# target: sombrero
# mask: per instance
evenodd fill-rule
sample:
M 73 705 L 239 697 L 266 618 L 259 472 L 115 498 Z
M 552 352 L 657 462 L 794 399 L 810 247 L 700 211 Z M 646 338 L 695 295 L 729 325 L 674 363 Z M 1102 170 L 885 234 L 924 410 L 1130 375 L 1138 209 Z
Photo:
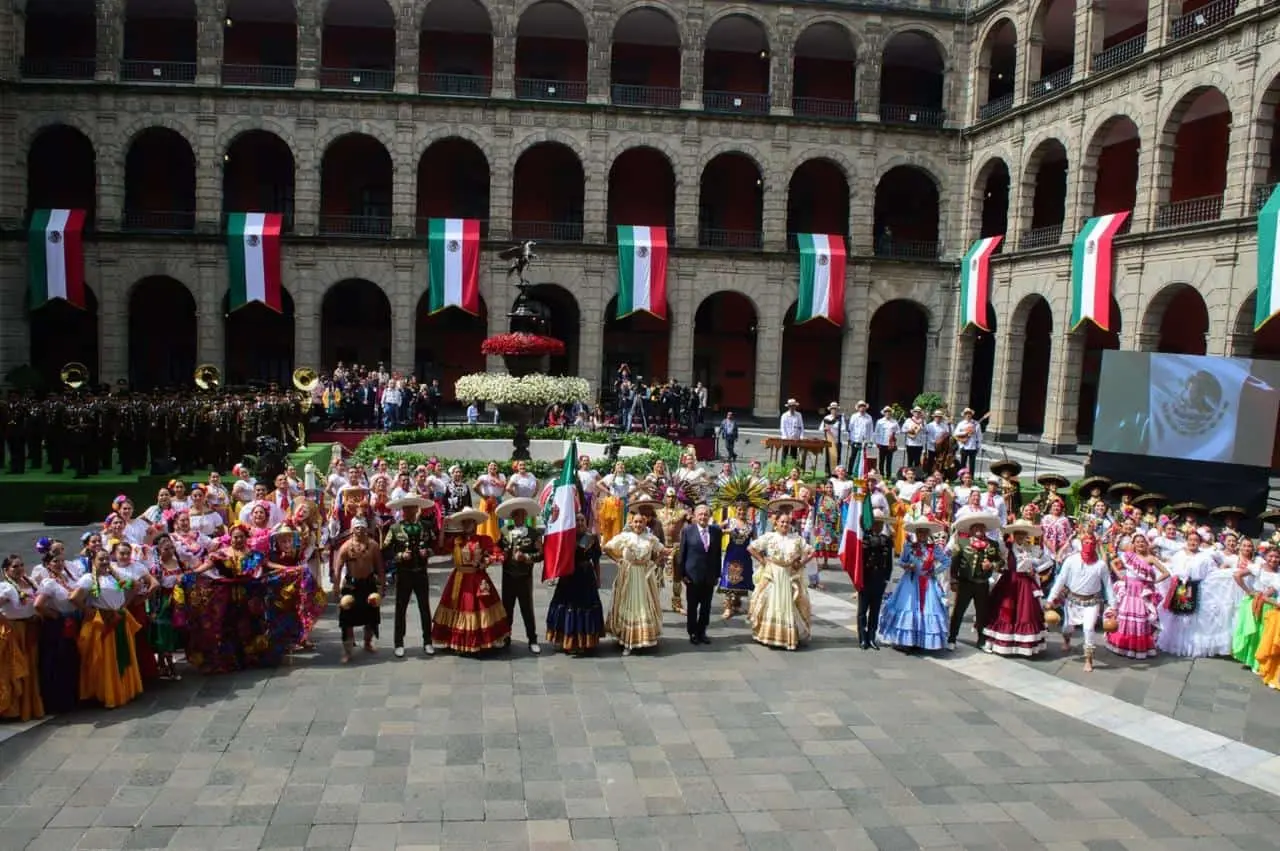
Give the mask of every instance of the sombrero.
M 1144 492 L 1144 488 L 1136 483 L 1130 482 L 1120 482 L 1110 486 L 1107 492 L 1123 496 L 1126 492 L 1132 497 L 1136 497 Z
M 1080 481 L 1078 489 L 1079 493 L 1086 494 L 1090 492 L 1095 488 L 1099 488 L 1105 491 L 1110 485 L 1112 480 L 1108 477 L 1099 475 L 1086 478 Z
M 424 508 L 433 505 L 433 502 L 422 497 L 410 495 L 389 501 L 387 507 L 392 510 L 398 510 L 409 507 Z
M 1006 471 L 1013 476 L 1018 476 L 1022 470 L 1022 466 L 1019 462 L 1009 459 L 994 462 L 990 467 L 990 472 L 998 476 L 1002 476 Z
M 1043 527 L 1023 519 L 1019 519 L 1002 527 L 1002 534 L 1024 533 L 1032 537 L 1039 537 L 1043 536 Z
M 284 536 L 292 537 L 298 534 L 297 530 L 287 523 L 280 523 L 272 529 L 271 534 L 270 532 L 271 537 Z
M 539 505 L 536 500 L 529 498 L 513 498 L 503 502 L 496 508 L 495 513 L 500 519 L 509 519 L 514 512 L 522 510 L 528 515 L 536 513 L 539 509 Z
M 360 484 L 350 483 L 345 485 L 340 489 L 340 493 L 357 492 L 367 492 L 371 489 L 368 486 Z
M 1240 519 L 1247 517 L 1247 511 L 1242 507 L 1235 505 L 1229 505 L 1216 507 L 1209 511 L 1209 516 L 1218 517 L 1234 516 Z
M 1181 514 L 1185 513 L 1198 514 L 1203 514 L 1208 511 L 1207 506 L 1201 503 L 1192 501 L 1186 501 L 1170 506 L 1169 510 L 1171 514 Z
M 1167 498 L 1165 495 L 1157 493 L 1144 493 L 1134 499 L 1134 504 L 1140 507 L 1151 503 L 1160 504 L 1164 502 Z
M 1269 509 L 1258 515 L 1258 519 L 1262 522 L 1280 526 L 1280 509 Z
M 904 525 L 905 531 L 911 534 L 919 534 L 923 532 L 931 535 L 945 531 L 944 525 L 935 521 L 924 519 L 909 521 Z
M 781 513 L 779 512 L 792 513 L 805 507 L 804 503 L 798 499 L 787 497 L 781 497 L 771 500 L 768 504 L 768 509 L 770 513 Z
M 457 512 L 447 518 L 447 525 L 456 528 L 469 521 L 479 524 L 484 522 L 488 519 L 488 515 L 484 512 L 473 508 L 465 508 Z
M 1051 484 L 1061 488 L 1065 488 L 1069 486 L 1070 482 L 1065 476 L 1055 473 L 1045 473 L 1037 477 L 1036 482 L 1046 488 Z
M 639 510 L 654 511 L 662 505 L 647 494 L 641 494 L 629 500 L 627 504 L 627 510 L 632 511 Z
M 958 533 L 970 531 L 973 526 L 979 524 L 983 525 L 986 529 L 990 530 L 999 528 L 1000 524 L 999 517 L 994 514 L 982 512 L 969 515 L 955 521 L 951 531 Z

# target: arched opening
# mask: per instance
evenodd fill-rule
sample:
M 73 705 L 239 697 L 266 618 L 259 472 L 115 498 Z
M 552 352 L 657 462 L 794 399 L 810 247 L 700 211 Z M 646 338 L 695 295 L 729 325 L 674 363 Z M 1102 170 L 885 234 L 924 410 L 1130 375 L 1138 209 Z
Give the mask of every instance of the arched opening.
M 1166 228 L 1218 220 L 1221 216 L 1226 185 L 1232 115 L 1226 98 L 1220 90 L 1206 86 L 1188 93 L 1172 111 L 1161 132 L 1157 154 L 1160 173 L 1165 180 L 1159 181 L 1156 227 Z
M 920 304 L 907 300 L 892 300 L 877 309 L 871 320 L 867 349 L 868 357 L 866 384 L 868 400 L 874 409 L 896 403 L 910 409 L 912 400 L 924 389 L 928 335 L 928 315 Z
M 856 53 L 852 37 L 847 27 L 831 22 L 818 22 L 807 27 L 800 35 L 793 48 L 794 57 L 792 109 L 795 116 L 827 119 L 852 120 L 857 118 Z
M 1030 100 L 1034 100 L 1048 96 L 1067 87 L 1073 79 L 1076 0 L 1042 0 L 1033 20 L 1031 37 L 1029 45 L 1030 72 L 1033 76 L 1029 91 Z
M 565 354 L 551 357 L 548 369 L 550 375 L 579 375 L 579 361 L 581 314 L 576 298 L 566 289 L 556 284 L 544 283 L 530 287 L 530 295 L 550 309 L 551 315 L 548 331 L 549 335 L 565 343 Z
M 1257 152 L 1250 170 L 1252 213 L 1257 213 L 1270 197 L 1276 186 L 1280 184 L 1280 132 L 1276 132 L 1280 124 L 1280 75 L 1276 75 L 1269 83 L 1263 94 L 1260 107 L 1255 120 L 1253 132 L 1257 142 Z
M 1160 353 L 1195 355 L 1204 356 L 1207 352 L 1207 335 L 1209 328 L 1209 318 L 1208 309 L 1199 291 L 1190 285 L 1179 283 L 1164 288 L 1149 303 L 1143 321 L 1144 337 L 1154 341 L 1156 351 Z
M 229 293 L 223 297 L 221 304 L 224 318 L 224 345 L 226 369 L 226 384 L 243 385 L 251 383 L 274 383 L 283 388 L 290 387 L 294 368 L 295 312 L 294 302 L 290 294 L 281 288 L 281 313 L 276 312 L 259 303 L 252 302 L 234 311 L 230 311 Z M 305 364 L 318 369 L 319 364 Z
M 676 22 L 666 13 L 655 8 L 642 6 L 629 10 L 619 19 L 613 31 L 610 64 L 611 102 L 616 105 L 679 108 L 681 101 L 681 36 Z
M 96 218 L 96 154 L 92 143 L 81 131 L 66 125 L 53 125 L 44 129 L 33 140 L 27 154 L 27 214 L 39 209 L 81 209 L 86 211 L 85 227 L 93 228 Z
M 694 327 L 694 378 L 708 388 L 708 407 L 718 411 L 751 411 L 755 405 L 758 315 L 752 301 L 740 292 L 722 291 L 707 296 L 696 309 Z
M 991 409 L 997 337 L 998 333 L 997 319 L 993 306 L 988 302 L 986 309 L 986 321 L 989 331 L 974 328 L 969 331 L 973 336 L 972 345 L 972 361 L 968 400 L 968 404 L 981 416 Z
M 1066 149 L 1059 140 L 1050 138 L 1041 142 L 1030 156 L 1023 178 L 1023 197 L 1028 208 L 1022 211 L 1022 221 L 1029 225 L 1019 236 L 1019 249 L 1027 249 L 1055 245 L 1061 241 L 1065 219 L 1068 164 Z
M 298 22 L 293 0 L 227 0 L 224 18 L 222 80 L 223 85 L 232 86 L 292 88 L 296 82 Z
M 1018 400 L 1017 431 L 1024 434 L 1043 434 L 1052 347 L 1053 317 L 1049 302 L 1043 296 L 1031 296 L 1032 305 L 1026 314 L 1025 335 L 1022 349 L 1021 370 Z
M 821 409 L 839 396 L 842 357 L 841 350 L 843 329 L 823 320 L 813 320 L 799 325 L 795 323 L 796 305 L 793 301 L 784 318 L 781 367 L 783 372 L 777 404 L 780 411 L 786 398 L 795 397 L 800 404 L 800 409 L 812 411 Z
M 251 130 L 240 135 L 230 145 L 223 158 L 223 214 L 238 212 L 273 212 L 282 214 L 284 232 L 293 231 L 295 200 L 295 165 L 292 152 L 285 141 L 273 133 L 262 130 Z
M 1111 331 L 1103 331 L 1091 322 L 1085 323 L 1081 379 L 1077 415 L 1077 440 L 1081 443 L 1089 443 L 1092 439 L 1097 403 L 1098 381 L 1101 372 L 1103 351 L 1120 349 L 1120 335 L 1122 331 L 1122 317 L 1117 301 L 1112 296 L 1110 307 Z
M 88 284 L 84 288 L 85 308 L 78 308 L 61 299 L 46 302 L 34 311 L 25 303 L 29 329 L 29 364 L 40 377 L 44 388 L 56 391 L 63 386 L 60 377 L 61 368 L 68 362 L 80 362 L 88 368 L 90 384 L 96 384 L 99 379 L 99 309 L 97 297 Z
M 448 137 L 435 142 L 424 151 L 418 165 L 416 213 L 417 233 L 424 236 L 428 231 L 428 221 L 433 218 L 478 219 L 481 223 L 481 236 L 486 239 L 490 209 L 490 171 L 486 156 L 474 142 L 458 137 Z
M 788 247 L 794 247 L 796 233 L 836 234 L 847 238 L 849 233 L 850 188 L 845 174 L 839 166 L 827 159 L 812 159 L 801 164 L 793 173 L 788 187 L 787 208 Z
M 455 402 L 454 385 L 462 375 L 486 372 L 486 360 L 480 346 L 488 334 L 488 313 L 486 303 L 481 298 L 479 314 L 474 316 L 457 308 L 450 308 L 431 314 L 428 292 L 424 292 L 416 306 L 414 374 L 422 381 L 439 380 L 442 393 L 447 402 Z
M 1140 150 L 1140 136 L 1136 124 L 1126 116 L 1118 115 L 1107 120 L 1099 129 L 1090 144 L 1086 157 L 1086 168 L 1092 167 L 1094 171 L 1091 183 L 1086 174 L 1085 187 L 1093 186 L 1092 216 L 1135 210 L 1137 193 Z M 1127 233 L 1132 221 L 1130 216 L 1121 227 L 1118 233 Z
M 393 164 L 389 153 L 380 141 L 364 134 L 352 133 L 343 136 L 332 142 L 324 153 L 321 165 L 320 233 L 324 235 L 358 237 L 387 237 L 391 231 L 393 183 Z
M 1197 35 L 1229 20 L 1235 15 L 1238 0 L 1182 0 L 1182 3 L 1171 3 L 1171 18 L 1175 9 L 1181 10 L 1179 14 L 1171 20 L 1169 27 L 1169 41 L 1174 42 Z
M 902 259 L 937 259 L 939 252 L 939 192 L 937 182 L 931 174 L 915 166 L 896 166 L 881 176 L 876 186 L 875 194 L 873 230 L 875 256 Z
M 339 362 L 373 367 L 379 364 L 389 365 L 391 360 L 392 338 L 392 321 L 390 301 L 379 285 L 364 279 L 348 279 L 333 285 L 324 296 L 321 311 L 321 356 L 323 369 L 331 369 Z
M 766 30 L 759 20 L 743 14 L 729 14 L 717 20 L 707 32 L 703 68 L 703 100 L 706 111 L 751 114 L 767 114 L 770 107 L 771 54 Z
M 135 82 L 171 84 L 194 83 L 196 74 L 198 30 L 198 18 L 195 0 L 127 0 L 124 5 L 123 46 L 120 79 Z
M 629 364 L 633 380 L 641 380 L 646 384 L 664 383 L 668 378 L 668 359 L 670 335 L 670 323 L 645 312 L 633 313 L 622 319 L 616 318 L 617 300 L 616 295 L 606 304 L 603 337 L 603 374 L 610 382 L 621 364 Z M 668 302 L 665 313 L 668 317 L 672 316 Z
M 1010 198 L 1010 172 L 1004 160 L 996 158 L 986 162 L 979 171 L 976 186 L 978 196 L 975 206 L 980 211 L 979 238 L 1002 236 L 1008 233 L 1008 218 Z M 1003 240 L 997 248 L 997 253 L 1004 248 Z
M 978 108 L 977 118 L 981 121 L 994 117 L 1011 109 L 1016 98 L 1016 72 L 1018 45 L 1017 31 L 1011 20 L 1005 17 L 989 30 L 984 40 L 978 69 L 977 90 L 982 100 Z
M 883 51 L 879 95 L 881 121 L 887 123 L 912 124 L 939 127 L 945 123 L 946 113 L 944 105 L 945 63 L 941 49 L 932 35 L 919 31 L 906 31 L 895 34 L 886 44 Z
M 364 91 L 390 91 L 394 88 L 396 64 L 396 23 L 394 11 L 385 0 L 328 0 L 324 8 L 320 64 L 320 86 L 325 89 Z
M 28 0 L 25 13 L 21 69 L 22 77 L 29 79 L 93 80 L 96 68 L 96 0 Z
M 548 242 L 577 243 L 583 240 L 585 192 L 585 177 L 582 162 L 574 151 L 565 145 L 554 142 L 537 143 L 524 151 L 516 163 L 513 176 L 512 226 L 515 239 Z
M 156 276 L 142 279 L 133 287 L 128 304 L 128 369 L 129 383 L 133 389 L 148 390 L 160 387 L 184 388 L 189 386 L 197 363 L 197 308 L 195 299 L 185 285 L 171 278 Z
M 609 241 L 616 241 L 617 225 L 663 226 L 667 228 L 668 245 L 674 238 L 676 177 L 673 166 L 665 154 L 655 148 L 637 147 L 622 152 L 614 161 L 609 173 L 607 208 L 608 235 Z
M 520 18 L 517 29 L 515 68 L 516 97 L 529 100 L 585 102 L 587 95 L 587 76 L 589 45 L 588 31 L 580 13 L 571 6 L 558 0 L 539 0 L 525 10 Z
M 719 154 L 704 167 L 700 180 L 699 203 L 699 246 L 719 248 L 758 249 L 763 246 L 763 177 L 757 164 L 748 156 L 735 152 Z
M 165 127 L 150 127 L 136 135 L 129 146 L 125 164 L 125 193 L 123 215 L 124 230 L 158 232 L 190 232 L 194 230 L 196 203 L 196 161 L 191 146 L 179 133 Z
M 1145 0 L 1109 0 L 1105 7 L 1094 6 L 1090 69 L 1096 73 L 1122 66 L 1138 58 L 1145 51 L 1149 3 Z
M 457 96 L 488 97 L 491 91 L 493 72 L 493 30 L 491 18 L 486 8 L 476 0 L 430 0 L 422 16 L 419 38 L 419 93 Z

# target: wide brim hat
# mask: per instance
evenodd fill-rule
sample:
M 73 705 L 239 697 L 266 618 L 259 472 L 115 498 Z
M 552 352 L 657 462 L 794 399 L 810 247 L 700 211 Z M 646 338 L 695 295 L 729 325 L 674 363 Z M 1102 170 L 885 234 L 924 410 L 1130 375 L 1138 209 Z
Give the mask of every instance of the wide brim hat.
M 799 402 L 794 398 L 790 398 L 786 400 L 784 407 L 799 406 Z
M 1021 518 L 1006 525 L 1001 530 L 1002 534 L 1008 534 L 1021 533 L 1026 534 L 1032 537 L 1039 537 L 1043 536 L 1043 528 L 1039 525 Z
M 768 509 L 770 513 L 777 513 L 781 512 L 790 513 L 797 511 L 805 507 L 805 503 L 800 500 L 789 497 L 782 497 L 771 500 L 768 504 Z
M 513 498 L 500 503 L 495 510 L 495 515 L 501 519 L 509 519 L 514 512 L 521 510 L 525 511 L 527 515 L 535 513 L 539 510 L 540 506 L 536 500 L 529 498 Z
M 975 411 L 971 408 L 967 407 L 962 410 L 962 416 L 975 416 Z
M 1145 489 L 1139 484 L 1132 482 L 1119 482 L 1111 485 L 1108 491 L 1109 493 L 1122 496 L 1127 493 L 1132 497 L 1135 497 L 1142 494 Z
M 998 476 L 1002 476 L 1007 471 L 1010 475 L 1015 476 L 1019 475 L 1022 470 L 1022 466 L 1018 461 L 1007 459 L 990 464 L 990 472 Z
M 939 522 L 923 519 L 910 521 L 904 524 L 904 528 L 907 533 L 914 534 L 925 532 L 932 535 L 945 531 L 945 526 Z
M 1000 527 L 1000 521 L 998 515 L 982 512 L 968 515 L 955 521 L 952 527 L 952 531 L 958 533 L 963 532 L 967 532 L 975 525 L 981 524 L 988 530 L 996 529 Z
M 421 509 L 434 505 L 434 502 L 419 496 L 405 496 L 388 502 L 387 507 L 392 510 L 399 510 L 412 507 Z
M 1270 509 L 1263 512 L 1258 515 L 1258 520 L 1264 523 L 1269 523 L 1275 525 L 1280 526 L 1280 509 Z
M 1191 501 L 1186 501 L 1170 506 L 1169 510 L 1171 514 L 1182 514 L 1186 513 L 1199 514 L 1203 514 L 1208 512 L 1208 508 L 1202 503 Z
M 1078 491 L 1082 494 L 1089 494 L 1095 488 L 1101 488 L 1104 492 L 1110 487 L 1112 480 L 1108 477 L 1099 475 L 1085 478 L 1080 481 Z
M 1152 504 L 1158 505 L 1163 503 L 1167 498 L 1165 495 L 1157 493 L 1144 493 L 1136 497 L 1133 501 L 1135 505 L 1141 507 L 1145 505 Z
M 296 529 L 287 523 L 280 523 L 273 528 L 270 533 L 271 537 L 278 537 L 282 536 L 293 537 L 299 533 Z
M 458 527 L 468 521 L 478 523 L 483 523 L 488 519 L 488 515 L 483 511 L 473 508 L 465 508 L 447 517 L 447 522 L 449 526 Z
M 357 492 L 366 493 L 370 492 L 370 488 L 368 486 L 359 484 L 347 484 L 342 487 L 339 492 L 341 494 L 345 494 Z
M 891 406 L 884 406 L 881 410 L 881 414 L 890 414 L 893 410 Z
M 1046 488 L 1051 484 L 1059 488 L 1064 488 L 1068 487 L 1070 483 L 1067 477 L 1057 473 L 1045 473 L 1036 478 L 1037 483 Z
M 629 500 L 627 506 L 627 511 L 644 510 L 655 511 L 662 506 L 659 502 L 646 494 L 641 494 Z
M 1221 517 L 1234 516 L 1240 519 L 1247 517 L 1247 511 L 1242 507 L 1235 505 L 1229 505 L 1225 506 L 1220 506 L 1210 510 L 1209 515 L 1215 517 Z

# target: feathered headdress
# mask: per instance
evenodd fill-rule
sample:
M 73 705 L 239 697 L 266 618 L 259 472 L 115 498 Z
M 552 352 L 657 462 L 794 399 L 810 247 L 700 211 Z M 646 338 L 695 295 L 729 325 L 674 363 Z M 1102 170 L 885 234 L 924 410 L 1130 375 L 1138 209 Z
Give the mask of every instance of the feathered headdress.
M 731 509 L 739 505 L 743 505 L 760 510 L 766 509 L 768 504 L 768 494 L 763 484 L 746 475 L 740 475 L 731 479 L 717 489 L 712 498 L 712 509 Z

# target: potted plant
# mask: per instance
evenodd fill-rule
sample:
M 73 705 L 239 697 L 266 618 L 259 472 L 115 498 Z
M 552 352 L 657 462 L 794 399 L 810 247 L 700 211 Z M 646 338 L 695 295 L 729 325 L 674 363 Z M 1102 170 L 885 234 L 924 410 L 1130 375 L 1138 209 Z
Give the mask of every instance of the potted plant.
M 45 526 L 76 526 L 83 525 L 89 522 L 89 499 L 87 495 L 81 494 L 56 494 L 47 496 L 44 501 L 43 522 Z

